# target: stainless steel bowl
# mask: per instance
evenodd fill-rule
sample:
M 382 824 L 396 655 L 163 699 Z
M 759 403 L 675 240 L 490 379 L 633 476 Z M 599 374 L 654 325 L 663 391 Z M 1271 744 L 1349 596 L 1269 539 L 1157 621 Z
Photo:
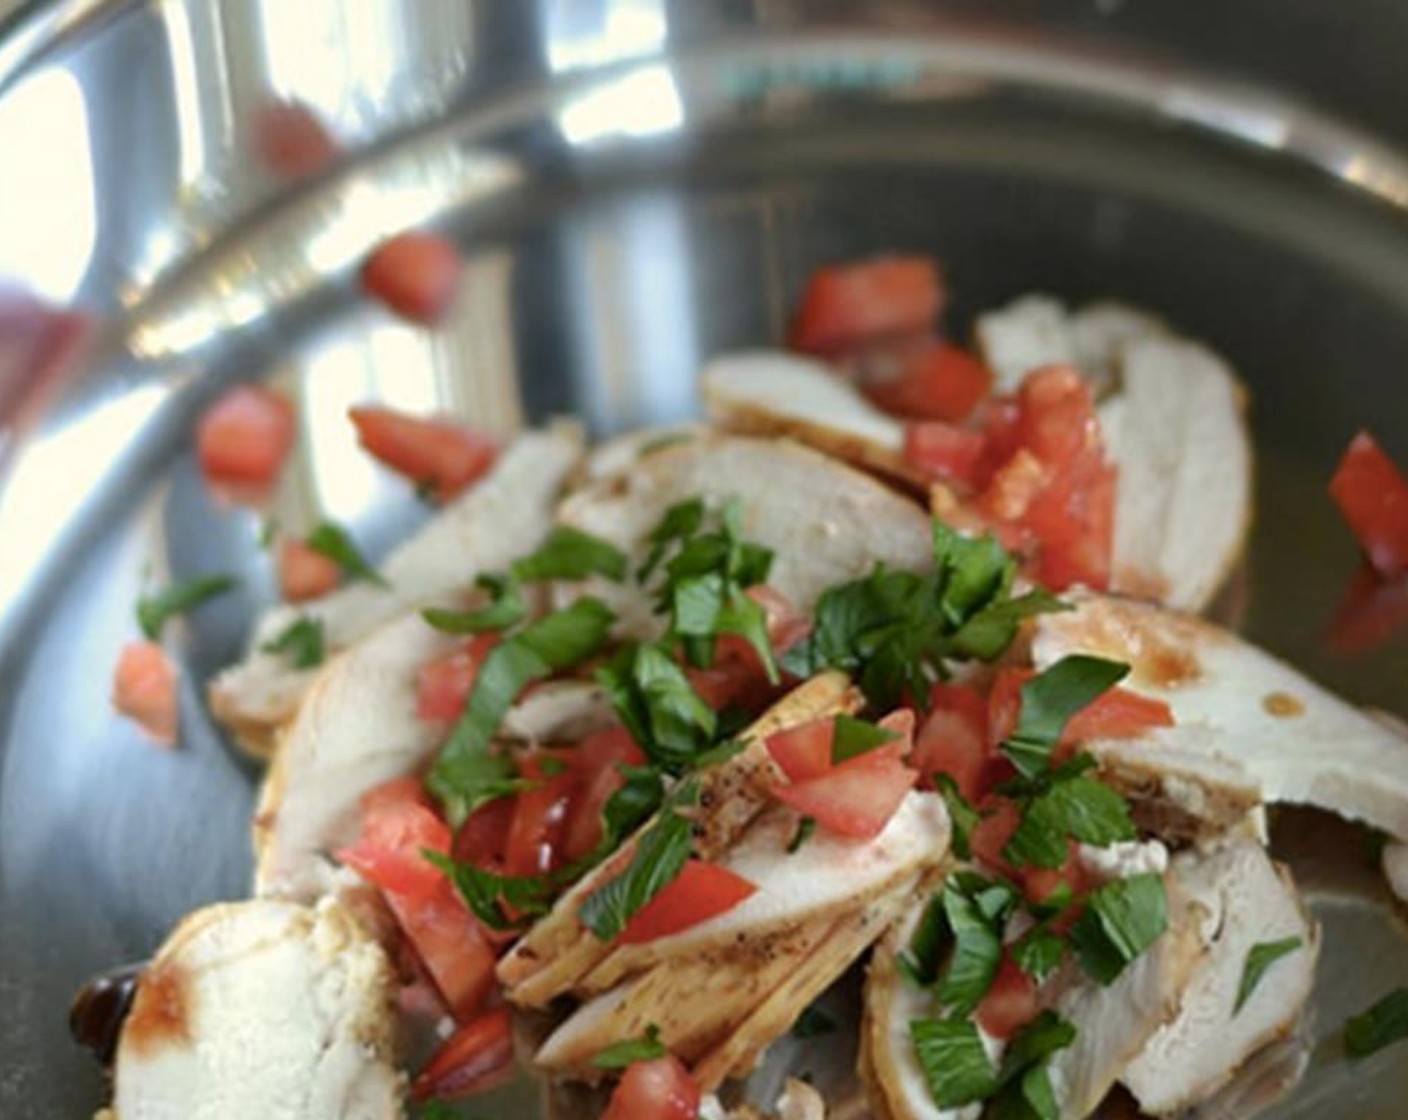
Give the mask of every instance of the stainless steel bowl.
M 275 377 L 302 399 L 307 448 L 279 502 L 286 522 L 327 514 L 350 523 L 374 550 L 416 518 L 415 503 L 355 454 L 342 406 L 363 397 L 456 410 L 495 427 L 574 410 L 599 432 L 690 414 L 700 359 L 726 347 L 777 340 L 801 280 L 815 263 L 892 248 L 934 252 L 947 263 L 959 332 L 974 310 L 1031 288 L 1147 303 L 1230 356 L 1254 390 L 1261 508 L 1247 574 L 1246 631 L 1355 700 L 1407 713 L 1404 640 L 1368 658 L 1334 659 L 1318 638 L 1356 558 L 1322 490 L 1340 448 L 1366 422 L 1401 461 L 1408 461 L 1408 126 L 1401 69 L 1408 11 L 1391 0 L 1329 6 L 1305 0 L 1194 5 L 643 0 L 165 0 L 26 4 L 0 25 L 0 266 L 97 316 L 89 357 L 62 386 L 4 386 L 13 422 L 0 439 L 0 1116 L 80 1117 L 102 1100 L 100 1074 L 66 1037 L 66 1002 L 89 973 L 147 955 L 186 910 L 245 890 L 253 771 L 203 714 L 198 684 L 239 650 L 251 612 L 272 593 L 251 517 L 215 506 L 199 486 L 187 445 L 191 416 L 232 378 Z M 1408 1086 L 1401 1050 L 1352 1067 L 1333 1054 L 1340 1021 L 1408 976 L 1403 930 L 1351 844 L 1328 861 L 1298 816 L 1280 828 L 1328 929 L 1315 1024 L 1325 1042 L 1303 1087 L 1275 1116 L 1400 1117 Z M 183 635 L 184 739 L 175 753 L 147 748 L 103 703 L 113 653 L 132 630 L 131 603 L 148 571 L 236 570 L 240 593 L 197 614 Z M 466 254 L 466 279 L 449 327 L 429 335 L 361 303 L 348 280 L 365 249 L 392 230 L 427 223 L 452 232 Z M 310 179 L 278 179 L 255 158 L 261 107 L 296 99 L 317 111 L 343 145 L 340 159 Z M 523 1116 L 532 1096 L 517 1088 L 488 1108 Z

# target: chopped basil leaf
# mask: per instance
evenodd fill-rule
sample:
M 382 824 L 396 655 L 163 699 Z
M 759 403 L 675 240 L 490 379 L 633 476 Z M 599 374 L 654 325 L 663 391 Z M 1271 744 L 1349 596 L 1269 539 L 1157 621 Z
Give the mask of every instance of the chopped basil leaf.
M 638 1062 L 649 1061 L 664 1057 L 668 1054 L 668 1050 L 660 1040 L 660 1032 L 658 1026 L 651 1024 L 642 1038 L 623 1040 L 605 1048 L 591 1059 L 591 1065 L 599 1069 L 618 1070 Z
M 157 641 L 165 624 L 170 618 L 187 612 L 234 587 L 237 581 L 229 575 L 217 574 L 196 577 L 167 587 L 156 594 L 139 598 L 136 607 L 136 615 L 139 626 L 148 639 Z
M 942 891 L 931 896 L 916 927 L 906 951 L 897 956 L 897 968 L 917 987 L 926 988 L 932 985 L 938 978 L 949 936 Z
M 792 1036 L 801 1040 L 805 1040 L 824 1036 L 834 1032 L 838 1025 L 833 1018 L 813 1005 L 804 1009 L 791 1028 Z
M 762 663 L 769 683 L 776 685 L 780 680 L 780 673 L 768 629 L 767 615 L 763 606 L 736 588 L 732 593 L 718 617 L 717 630 L 719 634 L 734 634 L 746 641 L 757 653 Z
M 1408 1039 L 1408 988 L 1400 987 L 1383 997 L 1365 1012 L 1348 1020 L 1344 1030 L 1345 1051 L 1352 1057 L 1365 1057 L 1395 1042 Z
M 987 1115 L 1004 1120 L 1059 1120 L 1060 1111 L 1050 1082 L 1049 1067 L 1051 1056 L 1072 1043 L 1076 1036 L 1075 1027 L 1052 1010 L 1045 1010 L 1014 1039 L 1005 1054 L 1000 1075 L 1002 1089 L 988 1107 Z
M 690 767 L 712 744 L 717 730 L 717 717 L 694 690 L 682 669 L 657 646 L 628 644 L 595 674 L 626 728 L 651 760 L 675 775 Z
M 702 526 L 705 514 L 703 499 L 695 498 L 677 504 L 668 509 L 660 522 L 646 539 L 652 548 L 636 574 L 636 579 L 641 582 L 647 580 L 664 557 L 670 545 L 693 536 Z
M 955 946 L 936 992 L 938 1002 L 953 1014 L 966 1015 L 976 1007 L 991 986 L 999 965 L 1003 948 L 1002 935 L 1006 922 L 1017 902 L 1017 892 L 1008 884 L 975 876 L 953 875 L 943 888 L 944 915 Z
M 1126 967 L 1154 943 L 1167 927 L 1167 904 L 1164 883 L 1158 874 L 1146 873 L 1105 884 L 1090 894 L 1083 913 L 1070 930 L 1070 942 L 1084 970 L 1101 984 L 1108 987 Z
M 550 907 L 555 885 L 544 876 L 518 877 L 501 876 L 481 869 L 469 863 L 456 861 L 438 852 L 424 849 L 423 856 L 447 875 L 468 907 L 481 921 L 494 930 L 510 930 L 519 928 L 532 918 L 547 912 Z M 504 911 L 504 904 L 518 912 L 518 918 L 510 918 Z
M 624 839 L 659 808 L 664 798 L 664 787 L 660 772 L 652 767 L 621 766 L 617 767 L 624 780 L 623 785 L 613 793 L 602 810 L 603 836 L 595 862 L 616 850 Z
M 1019 1070 L 1047 1058 L 1070 1045 L 1075 1040 L 1077 1033 L 1075 1026 L 1051 1009 L 1043 1011 L 1017 1035 L 1008 1048 L 1003 1060 L 1003 1073 L 1010 1077 Z
M 420 1105 L 415 1115 L 418 1120 L 476 1120 L 472 1116 L 461 1111 L 460 1107 L 448 1101 L 440 1099 L 432 1099 Z
M 1273 963 L 1300 948 L 1303 943 L 1299 936 L 1291 936 L 1280 940 L 1255 943 L 1247 953 L 1233 1009 L 1234 1016 L 1238 1013 L 1259 984 L 1265 973 Z
M 569 526 L 555 526 L 537 551 L 516 561 L 511 567 L 512 574 L 523 582 L 554 580 L 574 581 L 597 575 L 619 583 L 627 572 L 627 559 L 623 552 L 611 543 Z
M 1033 778 L 1048 769 L 1051 754 L 1069 720 L 1129 673 L 1129 665 L 1085 655 L 1069 655 L 1025 683 L 1021 689 L 1021 705 L 1017 726 L 1001 748 L 1025 778 Z
M 988 1057 L 976 1025 L 965 1019 L 924 1019 L 911 1021 L 910 1027 L 914 1052 L 925 1078 L 932 1100 L 942 1109 L 951 1109 L 986 1099 L 998 1088 L 997 1071 Z
M 1068 838 L 1100 847 L 1135 839 L 1137 835 L 1125 800 L 1111 788 L 1092 778 L 1078 776 L 1065 780 L 1058 780 L 1026 805 L 1020 824 L 1003 850 L 1004 857 L 1015 865 L 1056 869 L 1064 863 L 1068 855 Z
M 520 586 L 513 578 L 495 574 L 485 574 L 477 578 L 476 585 L 489 593 L 490 598 L 487 604 L 475 610 L 463 612 L 436 608 L 427 608 L 421 612 L 424 620 L 435 629 L 452 634 L 468 634 L 508 629 L 522 621 L 527 612 Z
M 1016 965 L 1040 984 L 1060 965 L 1065 946 L 1061 937 L 1051 930 L 1038 925 L 1009 946 L 1010 952 Z
M 803 816 L 799 821 L 796 829 L 786 848 L 787 854 L 794 854 L 812 837 L 816 828 L 816 820 L 809 816 Z
M 306 542 L 309 547 L 334 561 L 347 578 L 364 580 L 385 588 L 390 586 L 383 576 L 367 561 L 350 536 L 344 529 L 334 523 L 325 521 L 316 527 L 308 536 Z
M 323 625 L 320 619 L 303 616 L 294 620 L 277 636 L 261 645 L 261 651 L 287 656 L 290 665 L 296 669 L 307 669 L 321 664 L 325 656 L 325 646 Z
M 1050 1079 L 1049 1062 L 1040 1062 L 1026 1069 L 1012 1079 L 989 1103 L 983 1113 L 985 1120 L 1060 1120 L 1060 1111 Z
M 971 858 L 970 838 L 972 831 L 983 817 L 963 796 L 955 780 L 949 775 L 936 772 L 932 777 L 938 791 L 944 799 L 950 817 L 952 833 L 951 841 L 954 852 L 959 859 L 966 860 Z
M 1041 614 L 1071 610 L 1070 606 L 1044 589 L 1036 589 L 1018 597 L 1001 599 L 985 607 L 966 621 L 952 639 L 955 657 L 985 661 L 993 661 L 1005 651 L 1016 636 L 1020 624 L 1024 619 Z
M 600 941 L 609 941 L 618 936 L 632 917 L 661 890 L 678 876 L 690 854 L 692 837 L 692 821 L 675 811 L 675 806 L 692 798 L 697 792 L 689 782 L 673 794 L 654 823 L 641 834 L 630 862 L 625 870 L 598 888 L 583 901 L 579 911 L 579 919 Z
M 832 763 L 838 764 L 868 752 L 885 743 L 893 741 L 898 737 L 896 733 L 850 716 L 841 715 L 835 717 L 833 724 Z
M 459 825 L 480 803 L 501 795 L 499 783 L 514 776 L 511 761 L 488 750 L 506 711 L 528 684 L 577 665 L 595 655 L 604 645 L 614 614 L 597 599 L 588 597 L 531 623 L 504 639 L 491 651 L 478 672 L 464 712 L 441 749 L 427 777 L 427 786 L 442 803 L 452 825 Z

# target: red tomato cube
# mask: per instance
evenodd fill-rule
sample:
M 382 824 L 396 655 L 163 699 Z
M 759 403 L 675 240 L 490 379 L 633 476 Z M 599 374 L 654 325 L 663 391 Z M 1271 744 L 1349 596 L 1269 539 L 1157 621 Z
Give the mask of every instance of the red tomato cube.
M 1408 480 L 1367 431 L 1361 431 L 1350 443 L 1330 483 L 1330 493 L 1374 569 L 1385 579 L 1408 572 Z
M 638 944 L 652 941 L 683 931 L 734 908 L 757 891 L 752 883 L 722 866 L 691 859 L 687 861 L 680 874 L 663 888 L 630 918 L 618 939 L 625 944 Z
M 789 344 L 793 350 L 830 355 L 862 344 L 898 335 L 931 330 L 946 295 L 936 262 L 923 257 L 885 257 L 869 261 L 819 268 L 811 274 L 790 332 Z
M 628 1067 L 614 1091 L 602 1120 L 697 1120 L 701 1097 L 700 1088 L 677 1057 L 667 1056 L 657 1059 L 633 1064 Z
M 304 541 L 287 536 L 280 541 L 277 557 L 278 574 L 282 597 L 288 602 L 300 602 L 321 597 L 337 587 L 341 580 L 341 569 L 336 561 L 310 547 Z
M 270 487 L 275 483 L 295 440 L 296 428 L 293 406 L 282 394 L 261 385 L 241 385 L 231 390 L 214 403 L 202 416 L 197 425 L 197 450 L 201 469 L 207 481 L 216 486 L 257 489 Z
M 498 452 L 495 439 L 462 424 L 442 419 L 415 417 L 384 408 L 365 406 L 352 408 L 349 413 L 363 448 L 385 465 L 418 485 L 429 488 L 438 500 L 448 500 L 476 481 L 490 469 Z
M 112 703 L 119 712 L 131 719 L 156 743 L 169 747 L 175 743 L 179 720 L 178 671 L 159 644 L 147 641 L 131 642 L 123 647 L 114 670 Z
M 403 318 L 422 325 L 433 326 L 443 319 L 453 302 L 458 288 L 462 264 L 457 246 L 446 237 L 427 232 L 408 231 L 394 236 L 383 242 L 372 251 L 362 266 L 360 278 L 364 292 Z

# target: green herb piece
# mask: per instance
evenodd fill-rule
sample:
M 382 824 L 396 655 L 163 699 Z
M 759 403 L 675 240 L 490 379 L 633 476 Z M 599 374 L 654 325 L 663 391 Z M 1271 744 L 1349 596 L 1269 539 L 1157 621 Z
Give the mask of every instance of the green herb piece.
M 942 1109 L 951 1109 L 986 1099 L 996 1091 L 999 1085 L 997 1071 L 988 1057 L 976 1025 L 967 1019 L 924 1019 L 911 1021 L 910 1027 L 914 1052 L 924 1076 L 932 1099 Z
M 1164 932 L 1167 926 L 1167 903 L 1163 879 L 1155 873 L 1144 873 L 1103 885 L 1090 894 L 1083 913 L 1070 930 L 1070 942 L 1083 969 L 1101 984 L 1108 986 Z
M 1389 993 L 1363 1013 L 1348 1020 L 1344 1030 L 1345 1051 L 1352 1057 L 1359 1058 L 1366 1057 L 1391 1044 L 1408 1038 L 1408 988 L 1401 987 Z
M 325 657 L 325 641 L 322 620 L 308 616 L 301 616 L 293 621 L 279 634 L 260 646 L 261 651 L 286 656 L 291 666 L 296 669 L 312 668 L 322 663 Z
M 739 738 L 729 738 L 695 756 L 691 767 L 696 771 L 704 770 L 721 764 L 738 755 L 747 748 L 747 741 Z
M 912 935 L 907 949 L 898 956 L 896 962 L 898 968 L 916 988 L 929 988 L 938 978 L 950 937 L 944 906 L 944 897 L 941 891 L 931 896 Z
M 420 1105 L 415 1115 L 418 1120 L 476 1120 L 472 1115 L 460 1111 L 462 1107 L 442 1099 L 432 1099 Z
M 552 580 L 577 581 L 596 575 L 618 582 L 625 578 L 628 560 L 622 551 L 608 542 L 570 526 L 560 525 L 553 528 L 544 542 L 535 552 L 516 561 L 511 567 L 512 574 L 520 581 L 529 582 Z
M 577 665 L 595 655 L 605 643 L 614 615 L 600 600 L 588 597 L 531 623 L 499 643 L 486 658 L 478 673 L 464 711 L 427 775 L 427 787 L 440 800 L 452 825 L 457 827 L 477 806 L 502 794 L 503 782 L 515 777 L 511 760 L 490 751 L 490 745 L 506 712 L 526 685 Z
M 1037 926 L 1024 935 L 1011 945 L 1010 952 L 1016 965 L 1040 984 L 1045 981 L 1060 964 L 1065 946 L 1061 937 L 1051 930 L 1042 926 Z
M 675 775 L 689 768 L 713 743 L 718 726 L 716 715 L 695 692 L 683 670 L 658 646 L 628 643 L 595 675 L 628 731 L 651 760 Z
M 1033 866 L 1050 869 L 1060 868 L 1068 856 L 1068 837 L 1101 848 L 1117 842 L 1135 840 L 1137 836 L 1126 801 L 1114 790 L 1093 778 L 1078 776 L 1059 781 L 1027 802 L 1020 824 L 1003 850 L 1004 858 L 1016 866 Z
M 237 581 L 229 575 L 217 574 L 200 576 L 168 586 L 155 594 L 139 598 L 136 607 L 136 615 L 139 626 L 148 640 L 157 641 L 164 626 L 172 617 L 186 613 L 234 587 Z
M 868 752 L 899 737 L 896 733 L 862 720 L 840 714 L 834 718 L 833 724 L 832 763 L 838 764 Z
M 636 579 L 643 583 L 648 579 L 663 559 L 671 545 L 689 538 L 699 531 L 705 518 L 705 506 L 702 499 L 695 498 L 677 504 L 668 509 L 660 522 L 647 538 L 651 549 L 636 574 Z
M 369 581 L 383 588 L 389 587 L 389 583 L 365 558 L 347 532 L 335 523 L 325 521 L 317 526 L 307 538 L 306 542 L 309 547 L 337 563 L 346 578 Z
M 470 910 L 489 927 L 496 930 L 517 929 L 549 909 L 554 891 L 554 884 L 544 876 L 518 877 L 501 876 L 481 869 L 469 863 L 459 862 L 433 850 L 423 850 L 424 857 L 447 875 Z M 504 911 L 505 904 L 518 912 L 518 918 L 510 918 Z
M 1253 945 L 1246 956 L 1233 1011 L 1235 1017 L 1255 990 L 1266 972 L 1276 961 L 1300 948 L 1304 942 L 1298 935 L 1269 942 L 1260 942 Z
M 943 890 L 944 914 L 953 943 L 953 950 L 936 992 L 937 1001 L 953 1015 L 966 1015 L 972 1011 L 991 987 L 1001 959 L 1003 929 L 1019 898 L 1011 884 L 983 879 L 979 876 L 958 874 L 950 877 Z
M 1070 719 L 1129 673 L 1129 665 L 1085 655 L 1069 655 L 1025 683 L 1021 689 L 1021 705 L 1017 726 L 1001 748 L 1023 777 L 1034 778 L 1048 769 L 1051 753 Z
M 693 799 L 697 792 L 692 783 L 685 783 L 671 798 L 653 824 L 639 837 L 631 861 L 624 871 L 597 889 L 584 900 L 579 911 L 579 919 L 600 941 L 610 941 L 619 935 L 631 918 L 652 898 L 679 875 L 691 852 L 692 826 L 690 820 L 674 810 L 676 806 Z
M 806 1040 L 824 1036 L 834 1032 L 839 1026 L 833 1018 L 812 1004 L 804 1009 L 791 1028 L 791 1035 L 800 1040 Z
M 1004 1057 L 999 1077 L 1002 1087 L 988 1107 L 988 1113 L 1002 1120 L 1058 1120 L 1060 1114 L 1049 1077 L 1050 1059 L 1055 1053 L 1071 1045 L 1077 1035 L 1075 1027 L 1052 1010 L 1045 1010 L 1013 1040 Z
M 620 1070 L 638 1062 L 649 1061 L 664 1057 L 669 1053 L 660 1039 L 659 1027 L 651 1023 L 643 1037 L 621 1041 L 605 1048 L 591 1059 L 591 1065 L 599 1069 Z
M 971 859 L 970 837 L 973 830 L 983 817 L 963 796 L 955 780 L 949 775 L 935 772 L 933 779 L 937 790 L 944 799 L 951 820 L 952 836 L 951 841 L 954 852 L 961 860 Z
M 816 829 L 816 820 L 809 816 L 803 816 L 799 821 L 796 829 L 786 848 L 787 854 L 795 854 L 811 838 Z
M 458 611 L 436 608 L 427 608 L 421 612 L 424 620 L 435 629 L 452 634 L 472 634 L 510 629 L 526 617 L 527 611 L 520 586 L 514 578 L 490 573 L 477 578 L 475 585 L 489 593 L 489 600 L 484 606 L 472 611 Z

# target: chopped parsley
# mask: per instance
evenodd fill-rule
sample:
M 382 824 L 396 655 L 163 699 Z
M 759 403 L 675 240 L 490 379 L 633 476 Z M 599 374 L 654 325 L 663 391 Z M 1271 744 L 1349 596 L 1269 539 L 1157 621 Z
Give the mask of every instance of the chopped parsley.
M 1233 1010 L 1235 1016 L 1258 986 L 1266 972 L 1276 961 L 1300 948 L 1303 943 L 1299 936 L 1292 936 L 1275 941 L 1255 943 L 1249 950 L 1246 956 Z
M 152 641 L 157 641 L 164 626 L 171 618 L 185 613 L 234 587 L 237 581 L 224 573 L 200 576 L 169 586 L 154 594 L 139 598 L 136 607 L 136 617 L 143 634 Z
M 447 875 L 470 910 L 492 930 L 515 930 L 550 909 L 555 884 L 546 876 L 509 877 L 486 871 L 472 864 L 454 860 L 438 852 L 425 850 L 423 856 Z M 517 914 L 512 918 L 504 909 L 505 905 Z
M 942 1109 L 951 1109 L 984 1100 L 999 1088 L 998 1073 L 988 1056 L 976 1024 L 965 1018 L 913 1020 L 910 1025 L 913 1048 L 933 1101 Z
M 422 611 L 422 618 L 435 629 L 452 634 L 470 634 L 508 629 L 526 618 L 527 610 L 521 588 L 515 579 L 490 572 L 476 578 L 476 586 L 487 593 L 488 601 L 483 607 L 470 611 L 458 611 L 436 608 L 428 608 Z
M 1001 747 L 1023 777 L 1034 778 L 1048 769 L 1051 755 L 1070 719 L 1129 673 L 1129 665 L 1085 655 L 1072 655 L 1065 657 L 1025 683 L 1021 689 L 1021 704 L 1017 725 Z
M 1363 1013 L 1348 1020 L 1344 1029 L 1344 1042 L 1346 1051 L 1351 1057 L 1360 1058 L 1370 1055 L 1391 1044 L 1408 1038 L 1408 988 L 1400 987 L 1386 995 Z
M 659 1027 L 650 1023 L 644 1036 L 640 1038 L 623 1040 L 601 1050 L 591 1060 L 591 1065 L 599 1069 L 610 1070 L 619 1070 L 638 1062 L 649 1061 L 664 1057 L 669 1053 L 660 1039 Z
M 278 635 L 261 645 L 261 651 L 285 656 L 294 669 L 307 669 L 321 664 L 325 657 L 325 641 L 322 620 L 308 616 L 301 616 L 293 621 Z
M 386 579 L 367 561 L 346 530 L 330 521 L 323 521 L 307 536 L 306 543 L 310 548 L 335 562 L 346 578 L 370 582 L 385 589 L 390 586 Z
M 1060 1112 L 1050 1080 L 1050 1059 L 1057 1052 L 1071 1045 L 1077 1036 L 1076 1028 L 1053 1010 L 1044 1010 L 1013 1040 L 1004 1056 L 999 1077 L 1002 1087 L 989 1106 L 990 1114 L 1002 1120 L 1059 1120 Z
M 1059 935 L 1044 926 L 1036 926 L 1011 944 L 1009 951 L 1016 965 L 1041 985 L 1060 965 L 1065 949 L 1065 943 Z
M 1055 869 L 1060 867 L 1068 857 L 1068 837 L 1100 848 L 1137 838 L 1127 802 L 1114 790 L 1095 779 L 1076 773 L 1072 776 L 1063 776 L 1058 772 L 1049 786 L 1034 795 L 1026 802 L 1020 824 L 1003 850 L 1003 856 L 1015 865 Z
M 596 574 L 618 583 L 626 577 L 627 557 L 612 544 L 576 528 L 559 524 L 552 529 L 544 543 L 533 553 L 518 560 L 511 565 L 511 575 L 523 582 L 554 580 L 577 581 Z
M 936 772 L 933 777 L 936 788 L 945 802 L 950 819 L 952 833 L 951 842 L 954 852 L 960 860 L 971 859 L 970 835 L 982 818 L 978 810 L 964 798 L 955 780 L 948 774 Z
M 896 733 L 868 722 L 844 715 L 837 715 L 833 721 L 832 764 L 840 764 L 898 738 Z
M 1105 884 L 1091 893 L 1086 902 L 1084 911 L 1071 928 L 1070 943 L 1083 969 L 1102 985 L 1107 986 L 1160 937 L 1167 927 L 1167 899 L 1162 877 L 1154 873 L 1145 873 Z
M 991 986 L 1001 960 L 1004 929 L 1019 900 L 1016 889 L 1002 880 L 988 880 L 969 871 L 950 876 L 942 891 L 943 913 L 952 947 L 947 965 L 939 979 L 935 994 L 939 1004 L 953 1015 L 966 1015 L 972 1012 Z
M 597 672 L 596 679 L 606 692 L 619 718 L 650 760 L 675 775 L 691 767 L 702 754 L 714 746 L 719 723 L 715 712 L 701 699 L 678 664 L 658 645 L 627 643 Z

